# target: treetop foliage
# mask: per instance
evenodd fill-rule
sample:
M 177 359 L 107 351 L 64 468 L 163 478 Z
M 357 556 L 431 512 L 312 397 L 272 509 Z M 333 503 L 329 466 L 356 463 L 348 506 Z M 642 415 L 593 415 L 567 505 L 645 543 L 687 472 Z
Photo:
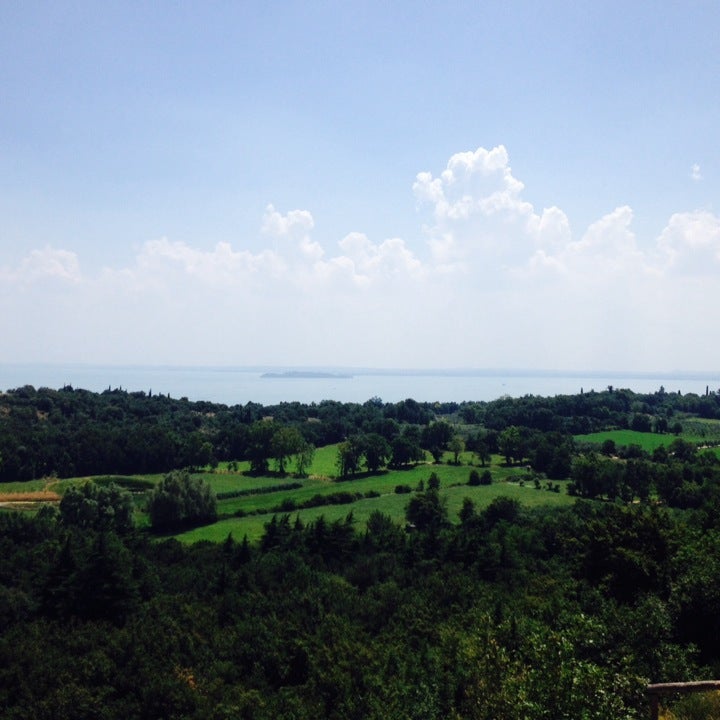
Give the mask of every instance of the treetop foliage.
M 215 494 L 208 484 L 200 478 L 193 476 L 186 470 L 170 472 L 151 492 L 148 501 L 148 511 L 153 529 L 157 531 L 175 531 L 185 528 L 214 522 L 217 518 L 217 502 Z
M 420 403 L 410 399 L 389 404 L 375 398 L 361 404 L 330 401 L 307 404 L 294 402 L 268 406 L 252 403 L 232 406 L 122 390 L 108 390 L 100 394 L 68 387 L 57 390 L 27 386 L 0 394 L 0 482 L 38 478 L 54 474 L 60 477 L 167 472 L 182 467 L 201 467 L 221 461 L 248 460 L 256 472 L 266 472 L 273 461 L 281 473 L 290 467 L 302 474 L 311 448 L 350 440 L 356 436 L 364 439 L 365 446 L 359 456 L 370 472 L 388 463 L 399 468 L 415 461 L 421 449 L 430 452 L 437 461 L 445 451 L 462 452 L 460 440 L 484 462 L 491 452 L 497 452 L 500 437 L 508 462 L 527 457 L 526 442 L 537 444 L 539 436 L 550 438 L 540 460 L 550 477 L 567 477 L 571 461 L 566 450 L 553 451 L 558 439 L 611 427 L 650 426 L 659 433 L 674 430 L 677 415 L 687 413 L 703 418 L 720 418 L 720 398 L 716 392 L 704 396 L 667 393 L 639 394 L 620 389 L 546 398 L 529 395 L 521 398 L 501 398 L 492 402 Z M 450 421 L 485 428 L 482 435 L 458 436 Z M 507 435 L 512 427 L 517 428 L 520 437 Z
M 576 444 L 571 434 L 603 428 L 641 426 L 668 433 L 682 413 L 718 418 L 718 396 L 640 395 L 617 389 L 571 397 L 503 399 L 490 403 L 339 403 L 226 406 L 116 391 L 94 394 L 68 388 L 56 391 L 26 387 L 0 396 L 0 471 L 7 480 L 86 468 L 107 475 L 154 467 L 168 473 L 151 493 L 148 507 L 153 529 L 162 532 L 214 520 L 218 504 L 208 485 L 184 468 L 215 459 L 247 459 L 257 471 L 298 469 L 313 446 L 339 442 L 339 475 L 413 463 L 420 453 L 474 453 L 467 484 L 491 483 L 498 463 L 529 478 L 568 478 L 577 500 L 571 507 L 531 509 L 501 495 L 484 508 L 466 497 L 457 516 L 449 517 L 439 471 L 401 497 L 389 496 L 405 506 L 405 525 L 376 510 L 361 529 L 352 512 L 337 521 L 288 513 L 270 515 L 258 546 L 230 536 L 221 544 L 186 545 L 132 528 L 133 497 L 110 482 L 69 488 L 57 510 L 43 509 L 34 516 L 0 510 L 0 702 L 3 718 L 257 718 L 408 718 L 488 720 L 646 718 L 646 683 L 720 677 L 720 462 L 715 453 L 679 437 L 650 452 L 639 447 Z

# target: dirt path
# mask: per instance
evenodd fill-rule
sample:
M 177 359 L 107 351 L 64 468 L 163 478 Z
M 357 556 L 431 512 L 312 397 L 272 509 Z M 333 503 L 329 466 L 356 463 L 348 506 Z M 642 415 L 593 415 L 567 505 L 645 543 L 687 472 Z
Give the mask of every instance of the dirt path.
M 41 491 L 21 492 L 14 492 L 0 493 L 0 503 L 4 506 L 10 506 L 16 503 L 54 502 L 59 502 L 61 498 L 59 494 L 46 489 Z

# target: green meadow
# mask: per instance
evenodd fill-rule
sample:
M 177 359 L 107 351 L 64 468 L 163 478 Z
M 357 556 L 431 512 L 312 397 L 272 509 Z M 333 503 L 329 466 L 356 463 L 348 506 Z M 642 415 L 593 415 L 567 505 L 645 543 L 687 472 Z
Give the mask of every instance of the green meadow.
M 560 493 L 551 492 L 546 489 L 537 490 L 532 483 L 505 481 L 494 482 L 488 486 L 474 486 L 463 485 L 445 486 L 441 482 L 440 495 L 446 505 L 450 522 L 457 522 L 459 513 L 465 498 L 471 498 L 478 510 L 485 508 L 497 497 L 508 497 L 516 499 L 524 506 L 570 505 L 576 500 L 566 493 L 566 482 L 560 482 Z M 351 511 L 357 531 L 362 532 L 371 513 L 375 511 L 383 512 L 399 524 L 404 522 L 406 507 L 412 495 L 390 492 L 379 497 L 361 499 L 349 504 L 320 506 L 276 515 L 289 514 L 292 523 L 297 517 L 304 523 L 312 522 L 322 515 L 329 522 L 345 519 Z M 273 513 L 223 519 L 211 525 L 196 528 L 176 536 L 182 542 L 191 543 L 203 540 L 215 542 L 224 541 L 230 533 L 237 541 L 247 536 L 249 542 L 257 542 L 263 535 L 265 526 L 272 518 Z M 406 477 L 411 474 L 418 478 L 427 479 L 432 471 L 442 470 L 442 466 L 424 466 L 405 473 Z M 354 485 L 356 481 L 349 481 L 341 484 L 349 486 L 348 490 L 355 491 Z M 223 503 L 218 503 L 218 510 L 222 512 Z M 465 475 L 469 470 L 465 467 Z
M 405 510 L 411 494 L 426 484 L 433 472 L 439 479 L 441 496 L 446 503 L 450 520 L 456 521 L 465 497 L 470 498 L 480 510 L 499 496 L 511 497 L 528 506 L 570 504 L 575 500 L 566 494 L 566 483 L 555 483 L 560 492 L 548 492 L 546 480 L 539 491 L 529 479 L 525 467 L 507 467 L 499 456 L 494 455 L 488 467 L 494 480 L 490 486 L 471 486 L 467 484 L 471 469 L 483 470 L 478 466 L 472 466 L 473 458 L 470 453 L 462 453 L 459 465 L 423 462 L 401 470 L 387 470 L 375 474 L 359 473 L 348 479 L 337 479 L 337 444 L 317 449 L 308 478 L 298 480 L 291 477 L 255 477 L 228 471 L 226 467 L 201 475 L 218 493 L 253 488 L 269 490 L 276 486 L 278 491 L 244 495 L 218 500 L 219 520 L 215 524 L 194 529 L 176 536 L 183 542 L 224 540 L 230 533 L 237 539 L 247 536 L 250 542 L 258 541 L 273 514 L 288 514 L 293 520 L 298 517 L 306 524 L 322 516 L 329 522 L 345 518 L 350 512 L 360 532 L 373 511 L 382 511 L 398 523 L 404 522 Z M 348 503 L 302 508 L 297 507 L 319 496 L 330 496 L 338 493 L 351 493 L 366 496 Z M 300 482 L 302 487 L 294 489 L 282 489 L 289 482 Z M 401 485 L 407 492 L 396 493 Z
M 248 462 L 224 463 L 196 474 L 211 486 L 218 497 L 218 522 L 176 535 L 183 542 L 222 541 L 230 534 L 239 539 L 245 536 L 252 542 L 259 540 L 273 515 L 287 514 L 308 523 L 323 515 L 328 522 L 345 518 L 351 511 L 358 530 L 362 532 L 371 513 L 381 510 L 399 524 L 404 522 L 408 500 L 435 474 L 439 480 L 441 498 L 446 504 L 450 520 L 456 522 L 465 497 L 470 498 L 481 510 L 499 496 L 511 497 L 528 506 L 568 504 L 574 501 L 566 492 L 566 482 L 554 483 L 559 492 L 547 490 L 547 480 L 538 491 L 524 466 L 508 467 L 500 456 L 493 456 L 488 466 L 494 482 L 485 486 L 467 485 L 471 469 L 482 470 L 471 453 L 462 453 L 459 465 L 450 464 L 452 457 L 448 452 L 441 464 L 433 464 L 428 454 L 425 461 L 400 470 L 386 470 L 373 474 L 359 472 L 346 480 L 337 478 L 337 444 L 316 449 L 310 470 L 304 479 L 270 472 L 264 476 L 250 475 Z M 133 492 L 136 508 L 135 519 L 138 527 L 145 528 L 150 525 L 145 507 L 147 491 L 161 481 L 164 474 L 149 475 L 80 477 L 60 480 L 49 478 L 26 482 L 5 484 L 4 489 L 7 493 L 35 490 L 51 490 L 61 495 L 71 486 L 80 486 L 89 481 L 101 483 L 115 482 Z M 344 503 L 333 504 L 327 496 L 345 494 Z
M 614 441 L 617 447 L 633 445 L 637 445 L 647 452 L 651 452 L 659 446 L 668 446 L 679 437 L 684 440 L 700 446 L 707 445 L 715 445 L 720 443 L 720 421 L 690 418 L 681 420 L 683 432 L 678 436 L 668 433 L 663 434 L 642 432 L 625 429 L 611 430 L 582 435 L 573 436 L 576 442 L 601 445 L 608 440 Z
M 582 435 L 576 435 L 574 439 L 579 443 L 585 443 L 601 445 L 608 440 L 612 440 L 617 447 L 626 447 L 631 445 L 635 445 L 640 447 L 647 452 L 651 452 L 656 448 L 660 446 L 666 446 L 676 439 L 674 435 L 666 434 L 647 433 L 624 429 L 622 430 L 615 430 L 605 431 Z

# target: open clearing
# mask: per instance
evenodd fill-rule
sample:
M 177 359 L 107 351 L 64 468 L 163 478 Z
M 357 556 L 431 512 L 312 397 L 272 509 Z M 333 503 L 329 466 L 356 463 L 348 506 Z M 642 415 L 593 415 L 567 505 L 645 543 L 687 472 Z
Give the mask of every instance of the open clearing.
M 562 487 L 559 493 L 535 489 L 534 485 L 526 483 L 522 485 L 516 482 L 498 482 L 488 486 L 458 485 L 445 488 L 441 487 L 440 494 L 446 505 L 450 522 L 457 522 L 459 512 L 466 497 L 474 502 L 477 510 L 485 509 L 496 497 L 508 497 L 516 499 L 525 506 L 549 506 L 568 505 L 575 502 L 575 498 L 566 494 L 566 482 L 555 483 Z M 379 511 L 389 516 L 398 524 L 404 523 L 405 509 L 412 495 L 392 493 L 373 498 L 364 498 L 349 504 L 320 506 L 286 513 L 278 512 L 278 516 L 289 514 L 292 523 L 298 516 L 305 524 L 323 516 L 327 522 L 344 519 L 351 511 L 356 530 L 363 532 L 368 519 L 372 512 Z M 273 513 L 223 519 L 211 525 L 196 528 L 176 536 L 180 541 L 190 543 L 204 540 L 221 543 L 230 534 L 237 540 L 241 540 L 246 534 L 249 542 L 256 542 L 263 536 L 265 524 L 271 520 Z M 437 465 L 425 469 L 426 478 Z M 352 490 L 353 481 L 342 483 Z
M 668 446 L 679 437 L 668 433 L 661 434 L 657 433 L 640 432 L 626 429 L 619 429 L 574 436 L 575 441 L 579 443 L 588 443 L 600 445 L 607 440 L 612 440 L 617 447 L 626 447 L 630 445 L 637 445 L 647 452 L 651 452 L 661 446 Z M 683 432 L 678 436 L 683 440 L 700 446 L 720 444 L 720 425 L 717 421 L 699 420 L 687 421 L 683 423 Z
M 479 511 L 499 496 L 513 497 L 524 505 L 547 505 L 570 504 L 575 500 L 566 493 L 566 482 L 553 483 L 560 492 L 549 492 L 546 480 L 539 491 L 529 478 L 525 466 L 507 467 L 500 456 L 493 456 L 488 466 L 494 480 L 490 486 L 467 486 L 471 469 L 482 472 L 484 468 L 472 464 L 474 459 L 470 453 L 462 453 L 460 465 L 431 463 L 429 459 L 404 469 L 385 470 L 374 474 L 360 472 L 346 480 L 333 477 L 336 472 L 337 444 L 317 449 L 308 477 L 302 478 L 271 473 L 261 476 L 250 475 L 248 462 L 222 463 L 216 468 L 197 473 L 218 495 L 218 522 L 177 535 L 182 542 L 222 541 L 231 533 L 237 540 L 246 535 L 251 542 L 259 540 L 273 514 L 290 514 L 292 518 L 300 517 L 303 522 L 310 522 L 323 515 L 328 522 L 345 518 L 351 511 L 358 530 L 363 531 L 371 512 L 381 511 L 400 524 L 404 523 L 406 506 L 413 494 L 426 485 L 433 472 L 439 480 L 441 497 L 446 504 L 450 521 L 456 523 L 464 498 L 471 498 Z M 164 474 L 129 476 L 99 476 L 64 479 L 47 478 L 28 482 L 4 484 L 0 505 L 26 510 L 37 509 L 43 502 L 58 502 L 69 487 L 80 486 L 89 481 L 104 483 L 114 481 L 132 491 L 136 505 L 135 522 L 140 529 L 150 526 L 144 503 L 147 489 L 160 482 Z M 327 496 L 336 496 L 341 493 L 355 500 L 333 505 Z M 316 506 L 302 508 L 303 503 Z M 401 486 L 405 492 L 395 492 Z

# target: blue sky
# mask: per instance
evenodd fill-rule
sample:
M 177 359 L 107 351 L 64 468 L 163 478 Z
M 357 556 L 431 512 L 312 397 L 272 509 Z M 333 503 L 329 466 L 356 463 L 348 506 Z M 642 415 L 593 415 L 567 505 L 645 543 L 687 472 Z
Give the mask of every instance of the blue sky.
M 0 362 L 68 362 L 231 365 L 243 364 L 645 370 L 720 370 L 720 343 L 715 339 L 720 303 L 719 131 L 720 7 L 716 3 L 574 2 L 402 3 L 174 3 L 6 2 L 0 9 Z

